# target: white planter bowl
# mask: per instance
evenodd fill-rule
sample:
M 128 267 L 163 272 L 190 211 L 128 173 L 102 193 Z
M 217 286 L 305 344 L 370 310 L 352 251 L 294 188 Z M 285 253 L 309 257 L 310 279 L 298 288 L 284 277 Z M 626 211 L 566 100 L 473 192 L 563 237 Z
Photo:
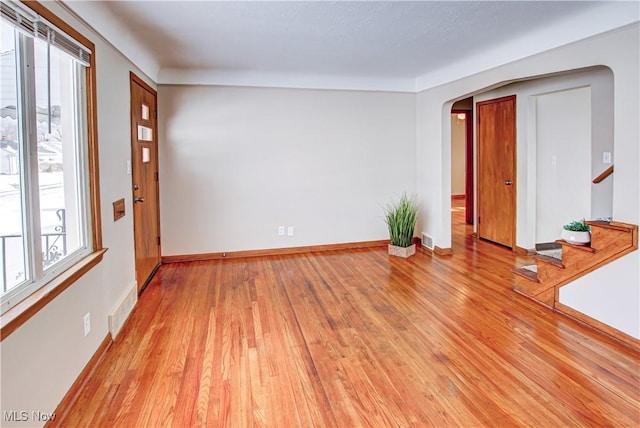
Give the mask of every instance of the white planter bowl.
M 567 242 L 576 245 L 588 245 L 591 241 L 591 237 L 590 232 L 571 231 L 563 229 L 561 234 L 561 238 Z

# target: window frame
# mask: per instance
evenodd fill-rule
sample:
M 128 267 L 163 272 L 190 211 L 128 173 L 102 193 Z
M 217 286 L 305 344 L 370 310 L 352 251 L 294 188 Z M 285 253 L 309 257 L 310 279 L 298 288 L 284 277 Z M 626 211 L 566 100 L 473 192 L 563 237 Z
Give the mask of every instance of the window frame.
M 57 273 L 41 287 L 6 312 L 0 316 L 0 341 L 2 341 L 81 277 L 95 266 L 100 263 L 106 250 L 103 246 L 102 239 L 99 175 L 98 131 L 97 126 L 97 100 L 95 46 L 92 42 L 40 3 L 33 1 L 21 3 L 52 24 L 92 52 L 89 64 L 85 69 L 85 77 L 86 93 L 83 102 L 86 112 L 86 147 L 87 155 L 85 159 L 87 164 L 82 166 L 87 174 L 88 193 L 85 200 L 88 205 L 88 238 L 91 250 L 89 254 L 67 268 Z

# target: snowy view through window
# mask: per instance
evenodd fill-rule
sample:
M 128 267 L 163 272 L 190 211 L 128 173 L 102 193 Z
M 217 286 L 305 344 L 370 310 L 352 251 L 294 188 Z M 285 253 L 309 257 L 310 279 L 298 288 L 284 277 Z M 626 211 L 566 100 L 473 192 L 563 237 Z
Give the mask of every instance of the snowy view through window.
M 0 248 L 1 266 L 0 279 L 3 293 L 30 278 L 29 259 L 40 263 L 40 257 L 33 258 L 28 254 L 33 250 L 31 240 L 40 238 L 42 263 L 44 271 L 80 246 L 81 237 L 78 231 L 78 183 L 76 171 L 76 115 L 74 61 L 65 54 L 52 48 L 49 53 L 46 41 L 34 40 L 36 122 L 37 140 L 37 171 L 29 171 L 24 164 L 28 158 L 24 152 L 28 144 L 21 131 L 23 121 L 28 124 L 28 113 L 21 111 L 23 103 L 19 98 L 19 83 L 15 49 L 17 34 L 8 25 L 3 25 L 0 52 L 0 76 L 1 82 L 0 105 Z M 37 216 L 40 222 L 40 231 L 29 236 L 25 232 L 31 227 L 30 216 Z M 69 223 L 76 228 L 69 233 Z M 28 188 L 32 189 L 33 196 L 29 196 Z

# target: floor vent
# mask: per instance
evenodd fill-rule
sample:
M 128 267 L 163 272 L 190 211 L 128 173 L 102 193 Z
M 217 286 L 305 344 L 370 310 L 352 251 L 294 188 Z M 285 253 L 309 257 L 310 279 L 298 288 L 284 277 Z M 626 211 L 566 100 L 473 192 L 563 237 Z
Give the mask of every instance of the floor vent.
M 114 341 L 136 304 L 138 295 L 137 292 L 137 283 L 134 281 L 131 285 L 128 291 L 120 303 L 115 309 L 113 313 L 108 317 L 109 321 L 109 330 Z
M 433 238 L 430 236 L 424 233 L 422 233 L 422 246 L 431 250 L 435 249 L 434 248 L 433 242 Z

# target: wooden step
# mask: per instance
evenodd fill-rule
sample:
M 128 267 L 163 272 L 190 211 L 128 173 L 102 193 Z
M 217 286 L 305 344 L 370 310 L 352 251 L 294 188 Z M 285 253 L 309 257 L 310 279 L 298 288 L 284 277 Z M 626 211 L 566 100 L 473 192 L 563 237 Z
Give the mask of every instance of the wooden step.
M 633 232 L 633 225 L 628 225 L 624 223 L 595 220 L 593 221 L 586 221 L 585 223 L 593 227 L 599 227 L 612 230 L 616 230 L 626 232 Z
M 534 256 L 536 260 L 537 261 L 549 264 L 555 266 L 559 268 L 563 268 L 565 267 L 561 259 L 544 255 L 542 254 L 538 254 Z
M 544 243 L 536 244 L 536 247 L 535 245 L 537 251 L 543 251 L 547 250 L 560 249 L 562 246 L 554 242 L 547 242 L 549 243 Z
M 537 283 L 538 282 L 537 273 L 527 269 L 523 268 L 518 268 L 513 270 L 512 271 L 512 272 L 521 277 Z
M 572 244 L 564 240 L 556 240 L 556 243 L 560 244 L 564 247 L 566 247 L 584 251 L 587 252 L 595 253 L 597 251 L 589 245 L 578 245 Z
M 589 273 L 629 253 L 638 249 L 638 225 L 617 222 L 597 221 L 586 221 L 591 227 L 591 243 L 587 245 L 577 245 L 561 240 L 554 241 L 562 247 L 562 260 L 542 254 L 535 255 L 537 269 L 535 273 L 522 268 L 513 271 L 516 276 L 514 290 L 532 300 L 553 309 L 562 308 L 562 312 L 582 321 L 589 318 L 585 316 L 581 318 L 574 315 L 581 313 L 564 305 L 558 301 L 560 288 Z M 586 323 L 606 333 L 614 330 L 595 320 Z M 544 244 L 547 247 L 554 244 Z

